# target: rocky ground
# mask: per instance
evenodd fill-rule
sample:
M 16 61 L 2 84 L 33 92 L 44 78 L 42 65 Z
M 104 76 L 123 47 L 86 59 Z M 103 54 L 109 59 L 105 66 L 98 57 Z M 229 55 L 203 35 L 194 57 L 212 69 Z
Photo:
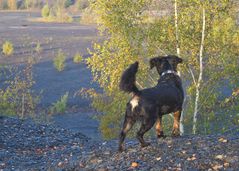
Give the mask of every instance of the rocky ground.
M 74 133 L 71 131 L 52 125 L 36 124 L 29 120 L 22 121 L 18 119 L 12 118 L 0 117 L 0 170 L 99 170 L 103 171 L 110 170 L 239 170 L 239 131 L 235 129 L 222 135 L 198 136 L 185 136 L 178 138 L 173 138 L 169 137 L 159 140 L 151 139 L 151 146 L 141 149 L 136 140 L 130 140 L 126 141 L 126 150 L 122 153 L 117 153 L 117 141 L 114 140 L 105 142 L 93 140 L 80 133 Z

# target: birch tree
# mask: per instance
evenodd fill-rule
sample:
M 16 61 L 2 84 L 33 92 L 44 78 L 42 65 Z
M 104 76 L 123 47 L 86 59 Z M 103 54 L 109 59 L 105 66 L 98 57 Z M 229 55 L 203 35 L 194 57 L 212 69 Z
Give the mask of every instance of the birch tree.
M 199 100 L 201 84 L 203 77 L 203 55 L 205 34 L 206 20 L 205 13 L 205 9 L 206 8 L 202 7 L 202 35 L 200 49 L 199 60 L 199 64 L 200 66 L 198 79 L 195 86 L 196 88 L 196 94 L 194 107 L 193 122 L 193 134 L 197 133 L 196 132 L 196 128 L 197 120 L 198 110 Z
M 177 2 L 178 4 L 177 0 L 175 0 L 174 3 L 174 7 L 175 23 L 175 29 L 176 43 L 176 47 L 177 55 L 180 56 L 179 37 L 178 21 L 178 7 Z M 181 114 L 180 123 L 180 133 L 181 135 L 184 134 L 184 127 L 183 123 L 184 117 L 184 109 Z M 187 96 L 186 95 L 184 101 L 186 101 Z M 179 76 L 180 74 L 181 76 L 180 71 L 177 71 L 179 72 Z
M 137 79 L 142 88 L 148 87 L 152 86 L 159 76 L 154 74 L 149 70 L 147 60 L 154 55 L 179 54 L 184 60 L 184 65 L 180 70 L 186 88 L 187 100 L 185 104 L 183 117 L 184 121 L 184 128 L 185 133 L 210 133 L 211 130 L 218 131 L 222 131 L 226 127 L 230 127 L 232 123 L 230 119 L 219 119 L 228 116 L 236 119 L 236 115 L 232 114 L 224 115 L 224 109 L 220 107 L 219 103 L 224 101 L 227 97 L 219 90 L 223 85 L 232 91 L 239 86 L 238 56 L 239 52 L 239 31 L 236 22 L 236 11 L 232 0 L 221 0 L 215 1 L 207 0 L 203 1 L 197 0 L 183 0 L 165 1 L 167 6 L 168 12 L 166 14 L 161 14 L 162 1 L 146 0 L 135 1 L 127 0 L 114 0 L 110 1 L 96 0 L 93 5 L 98 18 L 98 25 L 101 34 L 108 38 L 102 43 L 94 43 L 94 49 L 90 52 L 92 56 L 87 61 L 89 67 L 92 71 L 94 78 L 103 89 L 103 93 L 92 90 L 87 90 L 88 94 L 93 99 L 92 106 L 104 114 L 100 118 L 100 128 L 105 138 L 112 138 L 117 136 L 121 125 L 120 122 L 123 115 L 128 96 L 119 91 L 118 86 L 119 79 L 121 74 L 127 66 L 137 60 L 140 61 L 140 69 L 137 75 Z M 164 127 L 171 128 L 170 120 L 164 121 Z M 219 121 L 224 124 L 218 124 Z

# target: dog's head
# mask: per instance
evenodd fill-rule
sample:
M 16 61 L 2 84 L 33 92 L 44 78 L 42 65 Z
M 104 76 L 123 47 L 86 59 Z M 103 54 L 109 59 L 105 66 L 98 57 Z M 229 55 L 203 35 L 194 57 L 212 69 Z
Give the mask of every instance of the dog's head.
M 150 59 L 150 69 L 154 68 L 155 67 L 156 67 L 159 74 L 161 75 L 164 71 L 168 70 L 172 70 L 176 72 L 177 72 L 177 66 L 178 64 L 183 62 L 183 61 L 180 57 L 173 55 L 170 55 L 166 56 L 161 56 Z

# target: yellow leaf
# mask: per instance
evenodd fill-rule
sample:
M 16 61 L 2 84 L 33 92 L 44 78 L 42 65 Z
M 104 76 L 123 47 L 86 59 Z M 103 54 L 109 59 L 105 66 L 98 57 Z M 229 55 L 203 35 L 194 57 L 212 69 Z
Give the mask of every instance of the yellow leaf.
M 219 159 L 223 159 L 223 155 L 218 155 L 214 158 Z
M 223 138 L 219 138 L 218 141 L 220 142 L 227 143 L 228 141 L 228 140 Z
M 135 168 L 138 167 L 138 163 L 136 162 L 132 162 L 131 166 Z
M 158 161 L 161 160 L 161 157 L 159 157 L 155 159 Z

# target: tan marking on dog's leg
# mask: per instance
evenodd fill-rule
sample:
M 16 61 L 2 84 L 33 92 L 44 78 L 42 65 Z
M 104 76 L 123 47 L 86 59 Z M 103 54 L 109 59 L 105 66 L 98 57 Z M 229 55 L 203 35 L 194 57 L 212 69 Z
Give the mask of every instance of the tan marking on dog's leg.
M 172 131 L 173 136 L 179 136 L 180 134 L 180 130 L 179 129 L 180 123 L 181 111 L 178 111 L 174 113 L 174 118 L 173 129 L 173 133 Z
M 130 103 L 132 107 L 131 111 L 132 110 L 133 111 L 136 106 L 137 108 L 139 101 L 139 97 L 135 96 L 130 102 Z
M 163 131 L 162 121 L 162 117 L 159 117 L 156 122 L 156 126 L 155 126 L 157 137 L 159 138 L 164 136 Z
M 158 136 L 162 130 L 162 120 L 160 117 L 158 120 L 157 118 L 156 125 L 156 129 Z
M 131 123 L 127 123 L 125 128 L 123 129 L 124 133 L 126 133 L 132 128 L 132 124 Z
M 131 129 L 135 122 L 136 121 L 129 118 L 128 119 L 126 115 L 126 117 L 123 125 L 123 128 L 120 134 L 119 145 L 118 151 L 119 149 L 119 151 L 123 151 L 123 143 L 126 136 L 126 135 L 130 129 Z

